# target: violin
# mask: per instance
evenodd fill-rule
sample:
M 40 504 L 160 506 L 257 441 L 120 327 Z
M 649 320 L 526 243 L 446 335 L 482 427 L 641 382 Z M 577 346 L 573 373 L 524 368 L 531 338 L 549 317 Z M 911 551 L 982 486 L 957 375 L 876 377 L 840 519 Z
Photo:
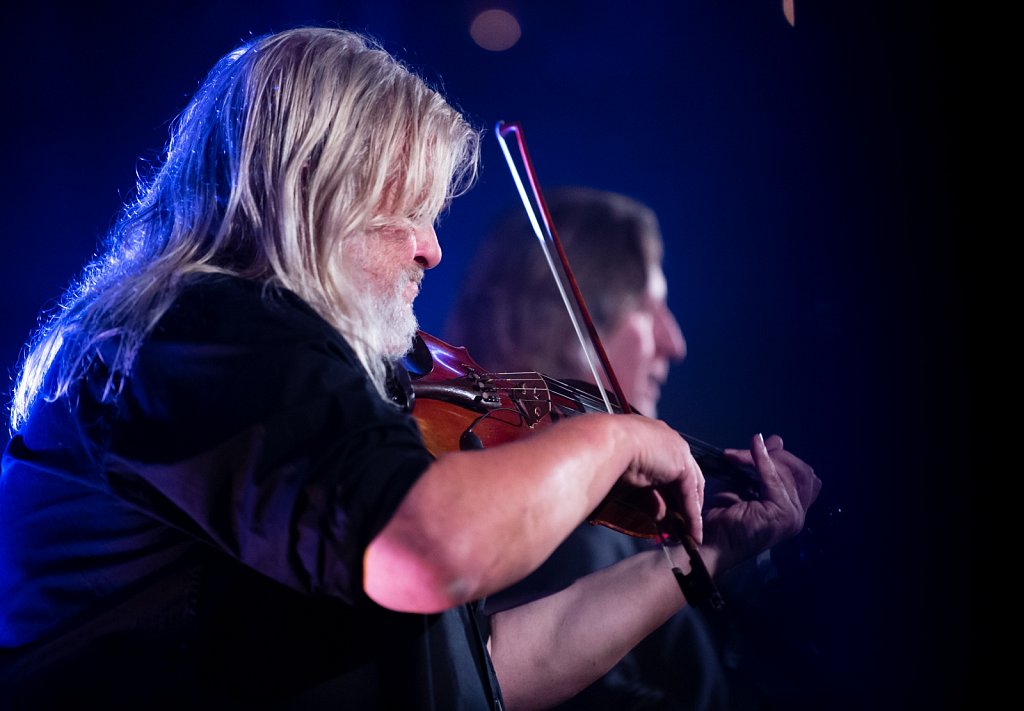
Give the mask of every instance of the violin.
M 444 452 L 487 448 L 517 440 L 564 418 L 592 412 L 606 412 L 604 401 L 596 394 L 596 387 L 588 383 L 559 380 L 537 372 L 493 373 L 479 365 L 463 347 L 453 346 L 420 330 L 402 363 L 410 379 L 405 395 L 406 403 L 418 425 L 427 448 L 435 457 Z M 646 499 L 637 489 L 616 485 L 588 518 L 590 524 L 601 525 L 631 536 L 653 539 L 662 538 L 662 532 L 640 503 Z M 696 438 L 681 433 L 708 480 L 716 479 L 709 487 L 722 486 L 747 498 L 757 498 L 757 476 L 755 472 L 727 459 L 722 451 Z M 612 404 L 621 412 L 616 399 Z

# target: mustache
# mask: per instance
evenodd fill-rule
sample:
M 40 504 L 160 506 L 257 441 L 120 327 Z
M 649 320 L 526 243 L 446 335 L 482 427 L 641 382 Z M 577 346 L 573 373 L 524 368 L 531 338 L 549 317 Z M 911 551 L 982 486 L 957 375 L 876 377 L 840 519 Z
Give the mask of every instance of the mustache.
M 401 281 L 403 290 L 408 281 L 414 283 L 417 289 L 417 294 L 421 289 L 423 280 L 425 276 L 424 270 L 418 267 L 411 267 L 406 270 L 405 279 Z

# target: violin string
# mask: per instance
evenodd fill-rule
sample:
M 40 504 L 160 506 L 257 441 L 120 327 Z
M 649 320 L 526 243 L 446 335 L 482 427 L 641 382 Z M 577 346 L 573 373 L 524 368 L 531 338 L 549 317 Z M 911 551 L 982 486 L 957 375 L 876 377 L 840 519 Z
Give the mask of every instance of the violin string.
M 521 372 L 506 372 L 489 374 L 490 377 L 496 377 L 508 379 L 516 379 L 526 382 L 540 382 L 548 386 L 548 388 L 557 394 L 578 401 L 586 410 L 601 411 L 606 411 L 602 400 L 595 396 L 556 379 L 530 371 Z M 498 388 L 507 391 L 514 391 L 519 388 Z
M 557 394 L 576 401 L 587 411 L 600 412 L 605 412 L 603 401 L 592 395 L 563 381 L 531 371 L 515 371 L 488 374 L 488 378 L 513 379 L 528 383 L 538 382 L 546 384 L 551 391 Z M 721 449 L 715 446 L 687 434 L 685 438 L 696 456 L 717 456 L 722 454 Z M 523 386 L 498 386 L 498 390 L 505 392 L 521 393 L 533 389 Z M 526 402 L 544 402 L 542 398 L 522 398 Z

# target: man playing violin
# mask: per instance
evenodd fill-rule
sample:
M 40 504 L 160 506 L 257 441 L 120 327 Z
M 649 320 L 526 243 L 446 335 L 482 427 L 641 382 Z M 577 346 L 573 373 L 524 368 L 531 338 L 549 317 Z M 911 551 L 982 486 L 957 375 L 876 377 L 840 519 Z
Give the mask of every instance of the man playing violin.
M 488 616 L 482 601 L 535 570 L 617 483 L 648 491 L 651 518 L 680 513 L 711 574 L 718 576 L 799 530 L 821 484 L 804 462 L 755 438 L 749 456 L 762 478 L 760 499 L 701 513 L 705 479 L 685 440 L 665 423 L 640 415 L 587 415 L 562 421 L 525 439 L 483 450 L 429 455 L 414 419 L 391 398 L 416 326 L 412 308 L 423 274 L 442 257 L 433 225 L 442 210 L 474 178 L 480 135 L 442 97 L 374 43 L 341 29 L 299 28 L 251 40 L 219 60 L 174 127 L 164 159 L 114 225 L 103 252 L 89 263 L 33 338 L 18 376 L 0 488 L 0 688 L 8 708 L 44 708 L 66 703 L 142 707 L 461 709 L 550 707 L 582 689 L 688 602 L 658 551 L 643 552 L 547 597 Z

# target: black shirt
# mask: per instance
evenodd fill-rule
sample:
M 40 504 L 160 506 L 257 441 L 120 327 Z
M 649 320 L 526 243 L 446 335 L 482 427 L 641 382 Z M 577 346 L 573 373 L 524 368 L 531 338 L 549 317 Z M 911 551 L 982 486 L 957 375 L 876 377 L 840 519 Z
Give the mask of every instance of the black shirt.
M 463 606 L 438 615 L 403 615 L 376 606 L 362 591 L 363 551 L 431 460 L 412 417 L 377 395 L 350 346 L 294 294 L 227 277 L 203 277 L 186 288 L 141 348 L 127 377 L 109 377 L 110 352 L 101 352 L 87 375 L 58 400 L 37 399 L 27 423 L 7 445 L 0 482 L 0 648 L 0 690 L 34 708 L 69 700 L 168 708 L 214 704 L 224 707 L 487 709 L 500 695 L 482 644 L 486 622 L 477 606 Z

